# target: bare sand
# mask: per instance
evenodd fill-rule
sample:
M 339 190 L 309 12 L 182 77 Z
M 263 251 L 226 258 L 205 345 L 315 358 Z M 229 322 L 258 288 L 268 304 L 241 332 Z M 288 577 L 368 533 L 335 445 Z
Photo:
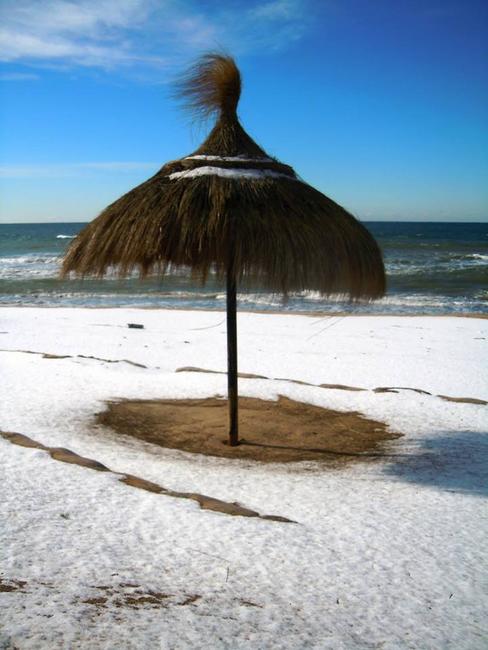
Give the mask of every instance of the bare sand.
M 132 436 L 163 447 L 207 455 L 264 462 L 289 462 L 311 460 L 330 463 L 354 461 L 384 456 L 386 452 L 384 443 L 401 436 L 388 430 L 385 424 L 367 418 L 356 412 L 339 412 L 295 401 L 282 397 L 277 401 L 269 401 L 253 398 L 242 397 L 239 401 L 239 418 L 241 445 L 231 448 L 227 442 L 228 412 L 227 401 L 219 398 L 172 400 L 126 400 L 108 403 L 107 410 L 97 415 L 97 421 L 119 433 Z

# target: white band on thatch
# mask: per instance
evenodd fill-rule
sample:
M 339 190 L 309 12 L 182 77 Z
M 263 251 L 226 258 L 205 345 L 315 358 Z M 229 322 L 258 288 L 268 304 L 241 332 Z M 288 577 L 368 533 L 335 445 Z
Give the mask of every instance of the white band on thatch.
M 251 179 L 274 178 L 284 178 L 290 180 L 296 180 L 293 176 L 270 170 L 263 169 L 229 168 L 223 168 L 211 166 L 203 166 L 188 170 L 172 173 L 167 177 L 172 180 L 210 175 L 215 175 L 227 178 L 246 178 Z
M 273 162 L 271 158 L 265 157 L 259 157 L 251 158 L 245 155 L 241 156 L 229 157 L 224 156 L 208 155 L 196 155 L 192 156 L 187 156 L 184 160 L 206 160 L 211 161 L 234 162 Z

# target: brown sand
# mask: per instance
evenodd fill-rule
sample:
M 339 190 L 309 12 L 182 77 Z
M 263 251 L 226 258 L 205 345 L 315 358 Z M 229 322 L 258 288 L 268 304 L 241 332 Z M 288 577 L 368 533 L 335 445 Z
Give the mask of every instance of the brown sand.
M 331 462 L 359 460 L 363 458 L 382 457 L 385 453 L 382 443 L 400 436 L 388 431 L 385 424 L 364 417 L 356 412 L 344 413 L 321 408 L 282 397 L 276 402 L 244 397 L 239 400 L 239 416 L 241 444 L 237 447 L 230 447 L 227 443 L 227 401 L 219 398 L 176 400 L 127 400 L 109 403 L 106 411 L 97 415 L 98 422 L 120 433 L 132 436 L 165 447 L 214 456 L 270 462 L 288 462 L 310 460 Z

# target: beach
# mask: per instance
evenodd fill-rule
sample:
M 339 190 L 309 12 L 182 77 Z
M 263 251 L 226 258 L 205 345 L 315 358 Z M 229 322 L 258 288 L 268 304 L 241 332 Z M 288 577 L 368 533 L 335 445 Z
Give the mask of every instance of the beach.
M 2 378 L 0 421 L 2 537 L 0 580 L 0 647 L 41 648 L 346 648 L 485 648 L 488 635 L 485 613 L 488 602 L 486 498 L 488 494 L 488 320 L 476 317 L 375 315 L 238 314 L 240 395 L 258 400 L 289 400 L 346 414 L 357 413 L 381 424 L 393 434 L 372 452 L 339 461 L 263 462 L 218 457 L 165 448 L 101 425 L 97 415 L 121 400 L 201 400 L 227 394 L 225 313 L 217 311 L 145 309 L 3 307 L 0 311 L 0 370 Z M 75 458 L 91 459 L 81 467 Z
M 486 2 L 366 3 L 253 0 L 235 3 L 137 0 L 6 0 L 0 3 L 2 68 L 0 179 L 0 650 L 488 650 L 488 238 L 486 169 Z

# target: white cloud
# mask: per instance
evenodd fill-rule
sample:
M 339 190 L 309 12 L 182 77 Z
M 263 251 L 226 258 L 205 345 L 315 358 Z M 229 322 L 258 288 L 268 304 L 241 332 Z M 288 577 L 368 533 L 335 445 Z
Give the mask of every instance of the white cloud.
M 111 161 L 107 162 L 92 162 L 40 165 L 0 165 L 0 178 L 56 178 L 78 176 L 88 172 L 99 172 L 103 173 L 122 172 L 130 172 L 142 170 L 153 170 L 155 173 L 161 164 L 151 162 Z
M 15 61 L 23 58 L 38 59 L 75 59 L 78 64 L 85 65 L 96 64 L 100 62 L 109 63 L 115 59 L 120 60 L 124 58 L 124 52 L 88 43 L 78 43 L 62 38 L 48 40 L 41 37 L 28 34 L 9 32 L 3 29 L 0 33 L 0 45 L 4 61 Z
M 15 72 L 11 73 L 0 74 L 0 81 L 28 81 L 35 80 L 39 79 L 39 75 L 32 73 Z
M 269 20 L 289 19 L 294 17 L 300 6 L 299 3 L 294 0 L 273 0 L 269 2 L 260 3 L 255 7 L 251 8 L 250 12 L 254 17 Z
M 79 36 L 94 37 L 103 35 L 104 30 L 116 28 L 123 28 L 143 23 L 147 18 L 150 6 L 149 0 L 5 0 L 2 4 L 2 15 L 9 24 L 28 30 L 34 29 L 44 34 L 55 33 L 73 33 Z
M 147 18 L 150 6 L 149 0 L 79 0 L 75 2 L 64 0 L 5 0 L 1 6 L 0 16 L 4 26 L 0 31 L 0 60 L 11 62 L 45 62 L 108 68 L 117 65 L 145 61 L 152 64 L 164 64 L 164 59 L 156 56 L 145 56 L 134 48 L 129 37 L 130 31 L 142 26 Z
M 108 69 L 116 67 L 149 67 L 161 69 L 179 64 L 204 49 L 213 49 L 222 46 L 238 54 L 286 47 L 290 42 L 302 36 L 308 24 L 313 3 L 308 0 L 244 0 L 232 3 L 202 3 L 197 0 L 3 0 L 0 5 L 0 61 L 33 65 L 89 66 Z

